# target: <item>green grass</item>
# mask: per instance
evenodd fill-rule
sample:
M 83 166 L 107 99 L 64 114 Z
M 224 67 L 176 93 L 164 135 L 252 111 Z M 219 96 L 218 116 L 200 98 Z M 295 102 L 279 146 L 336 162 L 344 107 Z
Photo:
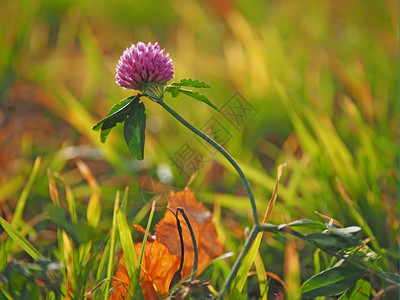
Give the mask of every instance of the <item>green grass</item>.
M 132 249 L 131 240 L 140 241 L 143 237 L 131 231 L 131 221 L 147 226 L 151 210 L 150 177 L 158 181 L 157 172 L 165 169 L 172 174 L 171 187 L 183 190 L 188 179 L 170 160 L 187 141 L 206 158 L 191 186 L 198 199 L 214 211 L 217 228 L 226 252 L 234 251 L 233 257 L 214 263 L 201 277 L 210 280 L 216 291 L 220 290 L 245 240 L 244 233 L 246 227 L 252 228 L 251 207 L 239 178 L 222 156 L 213 154 L 156 103 L 146 102 L 147 120 L 145 159 L 142 163 L 133 159 L 125 144 L 121 127 L 113 129 L 104 145 L 100 141 L 99 133 L 91 130 L 95 123 L 105 116 L 110 107 L 131 94 L 114 83 L 116 61 L 127 46 L 138 41 L 156 41 L 171 54 L 177 78 L 197 78 L 213 86 L 206 93 L 219 109 L 238 91 L 255 109 L 238 128 L 211 108 L 182 95 L 177 98 L 166 97 L 166 102 L 199 129 L 213 116 L 231 136 L 225 147 L 241 166 L 252 186 L 259 212 L 265 211 L 274 188 L 277 166 L 286 162 L 279 188 L 278 197 L 268 222 L 276 225 L 302 219 L 325 222 L 315 211 L 336 219 L 346 227 L 361 226 L 360 238 L 381 257 L 372 265 L 376 273 L 356 282 L 374 295 L 393 285 L 381 274 L 398 273 L 399 225 L 398 211 L 399 155 L 398 137 L 399 133 L 399 29 L 398 2 L 392 0 L 332 2 L 311 1 L 237 1 L 233 2 L 169 1 L 52 1 L 4 0 L 0 4 L 0 229 L 0 273 L 12 277 L 18 285 L 14 289 L 0 280 L 0 299 L 20 299 L 24 292 L 52 299 L 62 299 L 69 291 L 74 299 L 79 299 L 105 281 L 92 295 L 106 300 L 108 284 L 121 249 Z M 268 289 L 269 298 L 283 289 L 277 278 L 282 278 L 291 296 L 311 277 L 338 264 L 340 260 L 297 237 L 293 239 L 285 234 L 265 233 L 259 247 L 255 265 L 249 266 L 252 277 L 242 270 L 243 288 L 235 297 L 259 297 L 259 290 Z M 166 210 L 165 204 L 157 204 L 151 224 L 156 224 Z M 36 282 L 31 278 L 40 279 L 49 285 L 28 284 L 25 290 L 17 291 L 26 282 Z M 133 254 L 128 271 L 135 273 L 137 263 Z M 396 288 L 383 295 L 388 299 L 399 296 Z M 263 267 L 270 281 L 259 281 Z M 61 262 L 64 267 L 49 268 L 51 262 Z M 127 187 L 120 202 L 115 196 Z M 343 299 L 351 299 L 354 289 L 347 292 Z M 302 228 L 301 234 L 308 234 L 315 229 Z

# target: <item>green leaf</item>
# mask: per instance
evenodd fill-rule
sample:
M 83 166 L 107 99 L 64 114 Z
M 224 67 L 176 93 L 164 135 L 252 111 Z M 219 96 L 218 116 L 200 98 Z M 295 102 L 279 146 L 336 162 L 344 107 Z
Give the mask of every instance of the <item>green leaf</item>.
M 188 89 L 178 88 L 177 90 L 182 93 L 193 98 L 206 104 L 210 106 L 219 112 L 219 110 L 208 98 L 205 94 L 200 93 L 189 90 Z
M 96 131 L 101 130 L 101 142 L 104 143 L 109 133 L 114 126 L 118 123 L 124 122 L 126 118 L 130 108 L 130 104 L 136 99 L 140 98 L 140 94 L 135 96 L 128 97 L 122 100 L 117 104 L 112 107 L 107 114 L 107 116 L 96 124 L 92 129 Z
M 101 130 L 100 137 L 102 143 L 103 143 L 107 140 L 106 139 L 112 128 L 110 128 L 106 130 Z
M 336 234 L 341 235 L 354 234 L 361 231 L 361 227 L 357 226 L 352 226 L 343 228 L 339 228 L 329 225 L 329 229 Z
M 371 283 L 368 281 L 361 279 L 360 279 L 353 288 L 350 289 L 338 299 L 341 300 L 368 300 L 370 299 L 371 287 Z
M 126 118 L 124 126 L 124 137 L 130 151 L 138 160 L 143 160 L 144 156 L 145 131 L 146 125 L 146 118 L 145 107 L 143 103 L 139 102 L 134 102 L 129 111 Z
M 388 282 L 393 284 L 400 285 L 400 278 L 398 274 L 383 272 L 374 272 L 373 274 L 377 275 L 378 276 Z
M 354 264 L 357 264 L 364 267 L 365 268 L 369 268 L 375 261 L 379 259 L 379 255 L 368 247 L 368 246 L 364 245 L 363 247 L 354 247 L 354 249 L 349 251 L 348 249 L 346 252 L 346 256 L 344 259 Z
M 357 246 L 362 244 L 363 243 L 358 240 L 349 240 L 337 235 L 329 233 L 312 233 L 305 236 L 304 235 L 304 240 L 308 241 L 318 247 L 325 250 L 333 250 L 348 249 L 348 248 Z
M 28 254 L 35 260 L 37 260 L 43 256 L 30 244 L 28 240 L 26 240 L 24 236 L 23 236 L 10 224 L 4 219 L 0 216 L 0 224 L 10 237 Z
M 302 220 L 297 220 L 287 224 L 281 224 L 278 226 L 278 230 L 282 230 L 284 228 L 288 226 L 295 227 L 304 227 L 314 229 L 319 229 L 323 230 L 327 228 L 326 227 L 323 223 L 314 221 L 307 219 L 300 219 Z
M 354 234 L 361 230 L 361 228 L 357 226 L 353 226 L 345 228 L 338 228 L 334 226 L 327 224 L 327 226 L 329 233 L 339 236 L 350 243 L 354 245 L 354 246 L 361 245 L 362 243 L 361 239 L 356 235 Z
M 173 97 L 176 97 L 180 94 L 180 90 L 179 92 L 178 88 L 170 86 L 167 86 L 166 88 L 166 92 L 170 92 Z
M 178 82 L 174 82 L 170 84 L 171 86 L 180 88 L 181 87 L 186 87 L 203 88 L 208 88 L 212 87 L 208 84 L 204 82 L 202 82 L 196 79 L 197 80 L 189 79 L 182 79 Z
M 359 280 L 367 274 L 367 270 L 355 267 L 349 266 L 342 266 L 326 270 L 314 276 L 309 279 L 303 284 L 301 288 L 302 296 L 304 298 L 322 296 L 331 296 L 336 295 L 342 293 L 346 291 L 354 285 Z
M 92 129 L 96 131 L 102 129 L 103 123 L 112 115 L 113 115 L 120 110 L 125 108 L 134 98 L 136 96 L 132 96 L 121 100 L 120 102 L 116 104 L 111 108 L 107 114 L 107 116 L 96 124 L 97 125 L 94 125 Z
M 181 88 L 183 87 L 204 88 L 208 88 L 212 87 L 208 84 L 204 82 L 198 80 L 188 79 L 182 79 L 178 82 L 174 82 L 169 85 L 166 87 L 166 91 L 171 93 L 173 97 L 176 97 L 181 93 L 185 94 L 210 106 L 216 110 L 219 111 L 219 110 L 208 98 L 205 94 L 203 94 L 187 89 Z
M 130 102 L 123 107 L 109 116 L 105 118 L 101 128 L 103 130 L 107 130 L 112 128 L 116 126 L 117 123 L 121 123 L 125 121 L 128 115 L 130 110 L 130 106 L 131 102 Z

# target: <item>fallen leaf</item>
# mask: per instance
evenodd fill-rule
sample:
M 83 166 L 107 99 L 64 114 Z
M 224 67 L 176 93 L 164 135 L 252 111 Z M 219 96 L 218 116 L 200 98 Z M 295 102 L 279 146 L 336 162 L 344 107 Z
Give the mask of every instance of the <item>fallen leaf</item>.
M 156 240 L 155 241 L 146 243 L 142 266 L 142 270 L 140 276 L 140 280 L 145 298 L 148 299 L 158 299 L 158 295 L 157 292 L 162 296 L 169 292 L 169 284 L 174 274 L 177 270 L 179 266 L 179 258 L 173 255 L 171 255 L 165 245 Z M 115 290 L 109 299 L 123 299 L 130 284 L 130 279 L 126 267 L 124 254 L 122 255 L 118 264 L 114 277 L 117 279 L 121 280 L 125 283 L 126 287 L 118 281 L 113 281 L 112 286 L 120 285 Z M 142 243 L 134 243 L 137 259 L 139 259 Z M 156 290 L 153 285 L 153 284 L 157 287 L 157 291 Z
M 201 203 L 197 201 L 190 188 L 186 189 L 177 193 L 171 192 L 170 195 L 169 206 L 174 212 L 179 207 L 183 208 L 188 217 L 194 232 L 198 246 L 199 259 L 198 264 L 198 269 L 200 269 L 213 259 L 223 253 L 223 247 L 221 242 L 218 237 L 215 227 L 212 221 L 212 213 Z M 155 233 L 160 242 L 166 245 L 170 253 L 180 257 L 180 241 L 175 218 L 172 213 L 166 213 L 155 228 Z M 193 245 L 188 227 L 181 214 L 179 217 L 181 223 L 185 250 L 184 266 L 182 272 L 183 277 L 190 275 L 193 263 L 194 255 Z
M 181 256 L 181 245 L 175 216 L 171 212 L 167 210 L 163 218 L 155 227 L 155 240 L 146 242 L 144 258 L 142 264 L 142 270 L 140 274 L 140 281 L 145 299 L 159 299 L 158 292 L 162 298 L 169 292 L 169 288 L 172 278 L 179 267 Z M 196 237 L 198 248 L 198 267 L 200 270 L 214 258 L 222 254 L 223 250 L 222 244 L 217 235 L 215 227 L 212 221 L 212 213 L 202 204 L 197 201 L 194 195 L 188 187 L 184 190 L 177 193 L 171 192 L 169 203 L 169 207 L 175 212 L 178 207 L 183 209 L 188 217 Z M 114 275 L 115 281 L 112 282 L 112 286 L 116 287 L 109 299 L 112 300 L 123 299 L 130 284 L 130 279 L 126 267 L 124 254 L 120 259 Z M 194 256 L 194 250 L 193 245 L 188 227 L 182 216 L 178 215 L 182 227 L 183 239 L 185 249 L 184 262 L 182 273 L 183 278 L 190 275 L 192 269 Z M 135 251 L 138 259 L 142 247 L 142 243 L 134 243 Z

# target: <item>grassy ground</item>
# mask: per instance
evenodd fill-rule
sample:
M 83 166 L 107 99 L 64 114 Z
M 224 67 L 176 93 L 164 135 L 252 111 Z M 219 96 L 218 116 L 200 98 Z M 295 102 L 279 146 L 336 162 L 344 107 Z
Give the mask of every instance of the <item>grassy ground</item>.
M 398 214 L 399 150 L 398 146 L 399 126 L 399 10 L 397 1 L 187 1 L 86 1 L 4 0 L 0 5 L 0 216 L 14 226 L 41 254 L 69 266 L 60 276 L 82 295 L 96 285 L 105 275 L 98 272 L 108 233 L 112 227 L 116 192 L 129 187 L 126 219 L 147 226 L 154 181 L 162 192 L 167 185 L 178 190 L 184 187 L 193 169 L 187 157 L 182 170 L 173 163 L 182 157 L 181 148 L 189 145 L 203 158 L 198 166 L 198 174 L 191 186 L 198 199 L 204 202 L 214 211 L 217 227 L 226 251 L 237 251 L 243 245 L 245 226 L 252 227 L 251 208 L 240 180 L 223 158 L 210 150 L 154 103 L 146 103 L 148 119 L 144 162 L 134 161 L 124 142 L 121 128 L 114 129 L 104 145 L 91 127 L 108 112 L 109 107 L 130 94 L 114 83 L 115 64 L 124 49 L 137 41 L 157 41 L 172 57 L 177 78 L 197 78 L 213 85 L 207 94 L 218 107 L 228 107 L 236 100 L 248 109 L 236 119 L 229 119 L 184 96 L 166 101 L 193 124 L 204 129 L 211 123 L 224 133 L 224 146 L 238 161 L 252 184 L 260 213 L 265 210 L 273 190 L 278 165 L 287 161 L 288 165 L 283 171 L 278 198 L 268 222 L 278 224 L 306 218 L 324 222 L 315 211 L 336 219 L 345 226 L 360 225 L 362 239 L 370 239 L 368 245 L 382 257 L 377 264 L 385 271 L 398 273 L 399 221 Z M 321 254 L 321 265 L 318 250 L 300 240 L 286 242 L 271 235 L 265 235 L 260 247 L 261 258 L 266 270 L 282 278 L 293 291 L 307 278 L 332 264 L 331 258 Z M 28 262 L 31 258 L 0 229 L 0 271 L 13 260 Z M 65 207 L 69 214 L 66 218 L 76 224 L 75 235 L 65 236 L 48 215 L 61 213 L 51 209 L 51 203 Z M 218 289 L 222 283 L 219 274 L 225 276 L 234 258 L 204 273 Z M 258 296 L 259 285 L 254 275 L 248 280 L 243 297 Z M 292 276 L 287 266 L 299 255 L 299 273 Z M 270 294 L 281 292 L 283 287 L 273 278 L 270 283 Z M 373 283 L 373 295 L 388 286 L 376 279 Z M 166 207 L 160 204 L 155 211 L 155 222 L 162 217 Z M 172 174 L 164 184 L 158 182 L 164 174 Z M 76 261 L 65 261 L 69 250 Z M 90 232 L 88 225 L 98 228 L 96 233 Z M 49 185 L 58 190 L 50 195 Z M 80 261 L 82 272 L 76 269 Z

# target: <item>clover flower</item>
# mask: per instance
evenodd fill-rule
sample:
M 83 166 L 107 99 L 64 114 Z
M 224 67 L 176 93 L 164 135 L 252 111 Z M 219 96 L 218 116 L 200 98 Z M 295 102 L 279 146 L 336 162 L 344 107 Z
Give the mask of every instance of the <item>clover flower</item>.
M 138 90 L 143 92 L 149 84 L 154 85 L 161 86 L 173 78 L 174 76 L 172 61 L 168 53 L 165 53 L 165 49 L 161 50 L 157 42 L 153 45 L 149 42 L 147 45 L 142 42 L 138 42 L 137 45 L 132 44 L 131 47 L 127 48 L 119 59 L 116 70 L 116 83 L 124 88 L 129 89 Z
M 119 123 L 124 123 L 124 138 L 131 153 L 139 160 L 143 160 L 144 156 L 145 131 L 146 127 L 146 112 L 145 105 L 142 99 L 149 99 L 159 104 L 187 127 L 205 139 L 204 133 L 201 133 L 176 113 L 164 100 L 164 95 L 166 91 L 174 97 L 182 93 L 199 101 L 209 105 L 218 111 L 218 108 L 210 101 L 206 95 L 190 89 L 191 87 L 197 89 L 208 88 L 211 86 L 204 82 L 194 79 L 187 79 L 183 78 L 177 82 L 173 82 L 167 85 L 166 83 L 174 77 L 174 68 L 168 53 L 165 53 L 165 49 L 161 50 L 158 44 L 138 42 L 137 45 L 133 44 L 124 51 L 118 62 L 115 75 L 116 83 L 124 88 L 135 90 L 139 92 L 122 100 L 111 108 L 106 117 L 93 126 L 93 130 L 97 131 L 100 130 L 101 141 L 104 143 L 111 129 Z

